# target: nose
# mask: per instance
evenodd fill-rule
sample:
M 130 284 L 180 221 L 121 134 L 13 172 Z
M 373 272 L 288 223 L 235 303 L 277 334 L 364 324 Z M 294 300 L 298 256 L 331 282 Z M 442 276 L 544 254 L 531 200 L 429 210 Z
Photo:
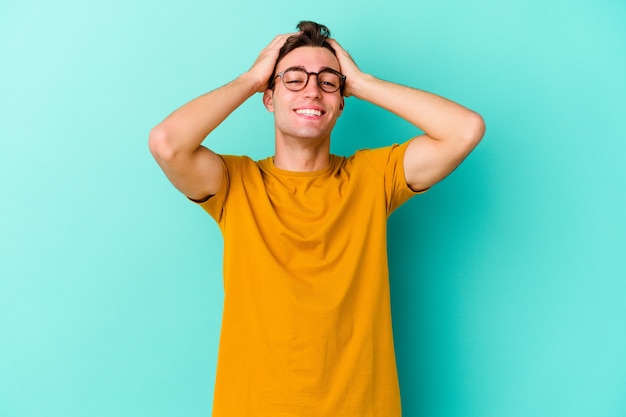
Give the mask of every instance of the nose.
M 309 73 L 309 78 L 307 83 L 305 87 L 302 91 L 304 97 L 309 98 L 321 98 L 322 94 L 322 90 L 319 86 L 317 78 L 317 74 Z

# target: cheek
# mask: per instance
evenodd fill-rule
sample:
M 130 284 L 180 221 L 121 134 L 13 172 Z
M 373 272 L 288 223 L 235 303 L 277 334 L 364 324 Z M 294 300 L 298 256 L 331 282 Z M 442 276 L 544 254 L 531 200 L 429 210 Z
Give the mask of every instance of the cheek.
M 341 116 L 342 113 L 344 108 L 344 103 L 342 99 L 336 106 L 336 113 L 337 117 Z

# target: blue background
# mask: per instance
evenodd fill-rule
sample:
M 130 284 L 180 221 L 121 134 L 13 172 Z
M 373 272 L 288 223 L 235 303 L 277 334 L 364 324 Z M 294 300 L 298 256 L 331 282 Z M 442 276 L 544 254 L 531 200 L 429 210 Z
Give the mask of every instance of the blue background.
M 624 156 L 626 152 L 626 3 L 620 0 L 408 1 L 315 3 L 171 1 L 4 1 L 0 7 L 0 417 L 210 416 L 222 301 L 221 271 L 222 241 L 217 227 L 209 217 L 173 189 L 150 156 L 146 143 L 150 128 L 183 103 L 242 74 L 277 33 L 290 32 L 301 19 L 324 22 L 366 73 L 447 96 L 481 113 L 487 122 L 486 138 L 458 170 L 426 194 L 413 199 L 390 217 L 389 241 L 393 313 L 405 416 L 575 416 L 614 417 L 626 414 L 626 208 Z M 413 126 L 367 103 L 349 97 L 333 136 L 333 153 L 348 154 L 357 149 L 404 141 L 418 133 Z M 257 159 L 273 153 L 273 120 L 256 95 L 235 112 L 206 142 L 219 153 L 246 153 Z

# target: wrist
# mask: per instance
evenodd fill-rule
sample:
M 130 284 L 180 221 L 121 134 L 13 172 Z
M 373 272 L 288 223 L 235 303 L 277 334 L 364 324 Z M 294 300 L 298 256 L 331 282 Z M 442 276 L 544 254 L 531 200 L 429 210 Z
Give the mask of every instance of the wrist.
M 358 75 L 354 75 L 347 78 L 346 83 L 346 93 L 350 95 L 354 96 L 360 99 L 365 99 L 367 96 L 368 86 L 373 85 L 371 84 L 377 80 L 374 76 L 364 73 L 359 73 Z
M 258 92 L 263 92 L 267 87 L 268 81 L 267 77 L 261 76 L 254 73 L 250 71 L 248 71 L 238 76 L 237 81 L 244 85 L 251 90 L 251 94 Z

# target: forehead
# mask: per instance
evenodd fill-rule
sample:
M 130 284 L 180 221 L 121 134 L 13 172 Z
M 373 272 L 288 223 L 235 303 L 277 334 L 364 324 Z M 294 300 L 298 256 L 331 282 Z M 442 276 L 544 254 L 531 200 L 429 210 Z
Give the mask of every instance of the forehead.
M 324 68 L 331 68 L 340 71 L 339 62 L 333 53 L 328 49 L 324 47 L 314 47 L 304 46 L 295 49 L 285 55 L 278 65 L 277 71 L 281 71 L 290 67 L 299 66 L 309 71 L 318 71 Z

